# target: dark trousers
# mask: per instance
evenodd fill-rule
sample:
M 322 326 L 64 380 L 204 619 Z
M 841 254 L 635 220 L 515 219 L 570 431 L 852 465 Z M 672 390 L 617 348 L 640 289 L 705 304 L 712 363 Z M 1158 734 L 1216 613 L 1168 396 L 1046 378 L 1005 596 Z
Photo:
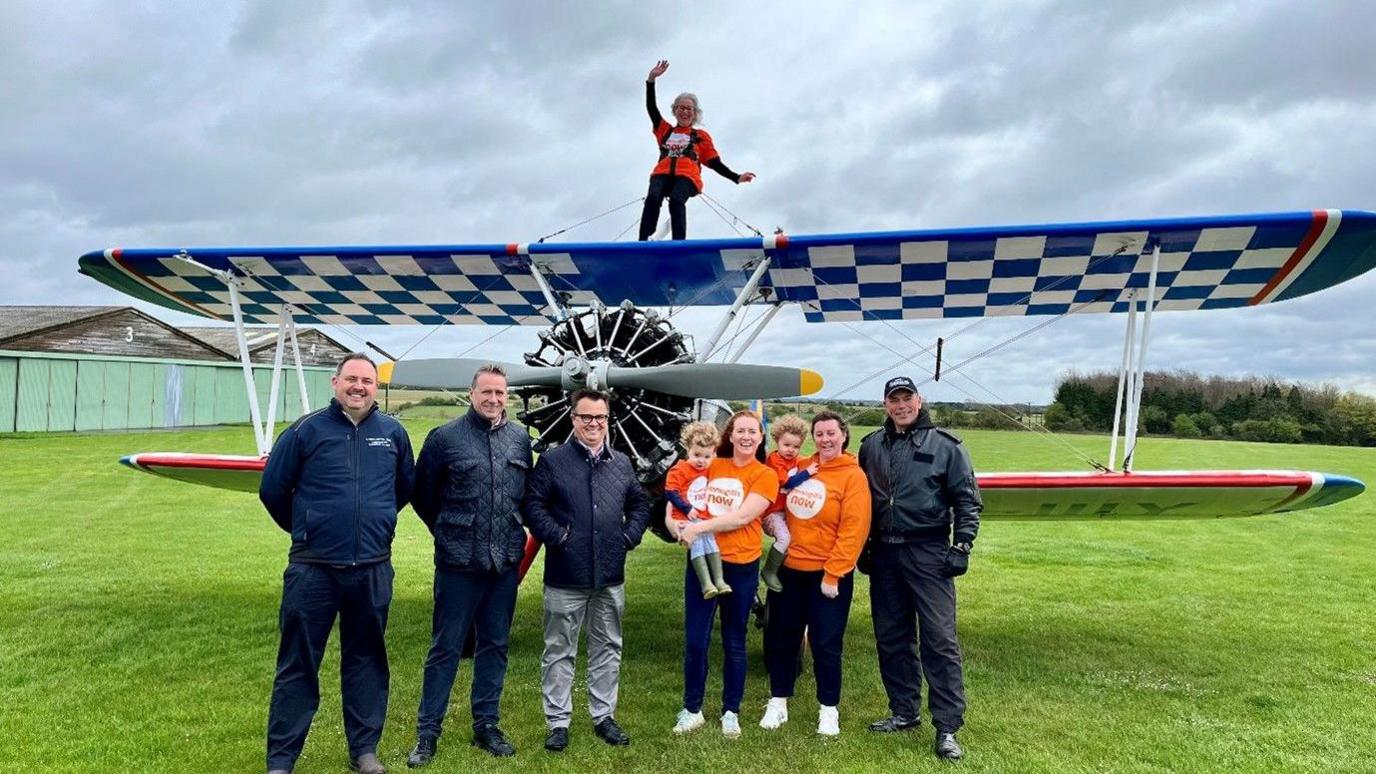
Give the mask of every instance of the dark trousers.
M 705 601 L 697 577 L 690 564 L 685 567 L 684 654 L 684 708 L 694 713 L 702 710 L 708 672 L 708 650 L 715 619 L 720 611 L 723 658 L 722 710 L 739 713 L 744 690 L 747 666 L 746 645 L 747 626 L 758 578 L 758 561 L 742 564 L 723 562 L 723 576 L 733 593 Z
M 764 636 L 764 650 L 772 697 L 788 698 L 793 695 L 799 667 L 799 653 L 805 629 L 813 660 L 818 702 L 825 706 L 837 706 L 841 695 L 843 639 L 853 595 L 853 572 L 840 579 L 837 598 L 826 598 L 819 588 L 824 576 L 824 571 L 801 571 L 783 567 L 778 574 L 783 590 L 768 592 L 769 617 Z
M 470 697 L 473 726 L 499 723 L 500 701 L 506 672 L 509 637 L 517 597 L 518 569 L 513 566 L 500 573 L 452 571 L 437 567 L 434 579 L 434 606 L 432 624 L 432 643 L 424 665 L 423 686 L 417 721 L 418 736 L 440 736 L 465 639 L 470 629 L 476 630 L 473 675 Z
M 376 751 L 385 720 L 389 686 L 389 674 L 384 637 L 394 575 L 389 560 L 368 565 L 341 568 L 309 563 L 290 563 L 286 569 L 279 621 L 281 636 L 267 728 L 267 768 L 292 768 L 302 749 L 319 703 L 318 671 L 334 619 L 339 617 L 341 656 L 341 687 L 344 729 L 351 758 Z
M 871 605 L 881 676 L 892 713 L 913 716 L 919 715 L 922 676 L 928 683 L 928 704 L 933 725 L 940 731 L 954 732 L 962 726 L 965 707 L 961 654 L 956 629 L 956 600 L 954 580 L 941 575 L 947 545 L 937 542 L 890 544 L 874 543 L 870 584 Z
M 663 198 L 668 198 L 671 223 L 672 240 L 682 240 L 686 239 L 686 203 L 688 199 L 698 194 L 698 190 L 688 178 L 674 175 L 660 174 L 652 175 L 644 204 L 639 233 L 639 241 L 646 241 L 655 232 Z

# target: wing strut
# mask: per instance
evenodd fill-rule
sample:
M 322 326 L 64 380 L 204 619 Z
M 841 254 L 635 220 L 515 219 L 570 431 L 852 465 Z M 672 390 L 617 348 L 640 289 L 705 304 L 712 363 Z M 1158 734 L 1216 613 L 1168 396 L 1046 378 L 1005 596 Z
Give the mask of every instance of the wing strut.
M 706 362 L 716 348 L 719 341 L 743 305 L 751 298 L 772 262 L 770 257 L 762 255 L 752 274 L 730 307 L 705 345 L 700 349 L 696 358 L 696 362 Z
M 1120 376 L 1120 392 L 1126 400 L 1122 469 L 1126 472 L 1132 472 L 1137 441 L 1141 403 L 1144 385 L 1145 361 L 1149 339 L 1152 314 L 1157 302 L 1156 291 L 1160 254 L 1160 246 L 1158 242 L 1153 248 L 1152 258 L 1144 309 L 1142 329 L 1140 335 L 1135 335 L 1136 300 L 1135 295 L 1131 296 L 1127 331 L 1125 335 L 1125 349 Z M 1110 470 L 1114 467 L 1118 434 L 1119 417 L 1117 413 L 1117 405 L 1122 401 L 1116 400 L 1114 427 L 1109 464 Z
M 1108 469 L 1113 471 L 1117 464 L 1117 449 L 1122 417 L 1122 409 L 1125 390 L 1126 376 L 1130 368 L 1135 368 L 1132 358 L 1137 310 L 1136 288 L 1128 291 L 1129 307 L 1125 329 L 1122 358 L 1117 383 Z
M 530 271 L 557 320 L 563 322 L 568 315 L 566 307 L 557 301 L 555 296 L 537 261 L 533 259 L 530 262 Z

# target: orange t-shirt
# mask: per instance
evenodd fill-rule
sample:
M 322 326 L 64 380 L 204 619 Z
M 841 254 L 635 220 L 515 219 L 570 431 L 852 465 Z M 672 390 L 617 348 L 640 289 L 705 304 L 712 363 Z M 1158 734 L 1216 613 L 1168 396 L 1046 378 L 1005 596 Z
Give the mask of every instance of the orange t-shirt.
M 667 474 L 664 487 L 666 492 L 675 491 L 696 510 L 706 512 L 706 493 L 709 470 L 699 470 L 691 465 L 686 459 L 676 463 Z M 671 505 L 672 517 L 679 520 L 687 520 L 689 516 Z
M 790 491 L 786 497 L 787 519 L 791 540 L 784 564 L 791 569 L 807 571 L 824 570 L 825 580 L 833 584 L 853 570 L 869 534 L 871 519 L 871 497 L 867 478 L 854 455 L 844 453 L 820 466 L 816 474 Z M 808 467 L 812 460 L 799 461 L 799 467 Z
M 780 486 L 780 491 L 774 502 L 766 513 L 772 513 L 784 511 L 786 493 L 781 489 L 784 483 L 801 469 L 798 463 L 800 458 L 795 456 L 794 460 L 785 460 L 776 449 L 767 456 L 766 464 L 777 473 Z
M 731 458 L 715 458 L 708 469 L 708 482 L 706 490 L 707 514 L 713 518 L 740 508 L 751 494 L 759 495 L 771 502 L 778 496 L 777 474 L 769 467 L 753 459 L 745 466 L 737 467 Z M 758 517 L 741 527 L 727 532 L 715 533 L 723 561 L 735 563 L 748 563 L 758 559 L 762 552 L 762 527 Z

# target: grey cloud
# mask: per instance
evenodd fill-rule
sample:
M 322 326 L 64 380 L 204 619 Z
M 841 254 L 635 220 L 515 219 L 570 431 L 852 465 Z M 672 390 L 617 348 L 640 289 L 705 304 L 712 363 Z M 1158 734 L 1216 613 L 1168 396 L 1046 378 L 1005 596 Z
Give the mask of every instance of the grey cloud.
M 256 3 L 183 8 L 9 5 L 0 10 L 0 64 L 7 74 L 7 121 L 0 125 L 0 233 L 12 279 L 0 288 L 0 303 L 118 303 L 113 293 L 75 274 L 76 255 L 103 246 L 294 243 L 473 243 L 530 240 L 641 196 L 655 154 L 641 103 L 644 72 L 660 56 L 674 63 L 661 83 L 662 104 L 682 89 L 698 92 L 726 163 L 761 177 L 741 187 L 707 174 L 707 194 L 757 227 L 810 233 L 1331 207 L 1368 208 L 1374 163 L 1366 145 L 1376 126 L 1375 54 L 1364 38 L 1376 13 L 1362 3 L 962 3 L 723 7 L 685 16 L 682 8 L 637 1 L 585 8 L 561 3 L 479 5 L 354 3 L 328 5 Z M 1376 279 L 1364 277 L 1320 296 L 1260 309 L 1158 316 L 1148 366 L 1319 379 L 1376 392 L 1376 349 L 1365 313 Z M 969 375 L 1005 400 L 1044 402 L 1062 369 L 1117 367 L 1123 318 L 1064 319 L 969 367 Z M 746 359 L 794 362 L 823 371 L 830 394 L 896 359 L 850 327 L 808 325 L 793 309 L 782 313 Z M 904 351 L 960 328 L 964 320 L 862 325 L 862 331 Z M 949 344 L 950 363 L 1038 323 L 995 319 Z M 492 334 L 486 329 L 443 329 L 427 338 L 416 353 L 455 354 Z M 637 218 L 635 204 L 559 238 L 579 241 L 614 238 Z M 402 352 L 427 333 L 417 328 L 331 332 L 350 343 L 354 334 Z M 533 330 L 502 333 L 483 352 L 512 360 L 535 345 Z M 700 199 L 690 203 L 690 235 L 732 234 Z M 940 399 L 994 398 L 957 378 L 944 378 L 932 393 Z M 691 310 L 677 319 L 700 339 L 708 334 L 719 310 Z M 882 373 L 846 394 L 870 398 Z M 930 357 L 896 367 L 928 374 Z

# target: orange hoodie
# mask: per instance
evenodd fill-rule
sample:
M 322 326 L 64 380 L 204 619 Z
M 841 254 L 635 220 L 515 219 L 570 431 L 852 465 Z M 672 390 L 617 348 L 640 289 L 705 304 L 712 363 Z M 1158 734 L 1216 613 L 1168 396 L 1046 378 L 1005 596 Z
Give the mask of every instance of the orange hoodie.
M 798 463 L 801 458 L 795 456 L 794 460 L 786 460 L 776 451 L 770 452 L 765 463 L 777 473 L 780 486 L 780 492 L 771 507 L 767 510 L 766 514 L 784 511 L 786 494 L 782 489 L 783 484 L 793 475 L 807 466 L 799 466 Z
M 820 464 L 818 472 L 807 481 L 791 490 L 786 499 L 788 525 L 792 538 L 784 564 L 791 569 L 807 571 L 823 570 L 825 581 L 834 584 L 854 569 L 870 530 L 871 502 L 868 481 L 855 456 L 849 453 L 843 453 L 830 461 Z M 798 468 L 804 468 L 811 464 L 812 459 L 798 461 Z

